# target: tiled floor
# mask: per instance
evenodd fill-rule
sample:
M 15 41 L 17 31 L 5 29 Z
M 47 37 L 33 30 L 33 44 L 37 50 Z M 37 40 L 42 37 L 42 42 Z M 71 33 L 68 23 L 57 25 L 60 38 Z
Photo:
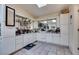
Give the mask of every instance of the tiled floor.
M 39 42 L 35 43 L 38 44 L 29 50 L 24 49 L 24 48 L 13 55 L 71 55 L 71 53 L 69 49 L 69 48 L 56 45 L 48 43 L 43 42 Z

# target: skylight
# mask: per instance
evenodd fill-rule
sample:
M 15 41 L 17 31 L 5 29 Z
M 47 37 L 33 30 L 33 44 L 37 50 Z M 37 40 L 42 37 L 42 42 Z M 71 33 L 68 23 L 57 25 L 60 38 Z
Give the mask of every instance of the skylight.
M 46 6 L 48 4 L 35 4 L 40 8 Z

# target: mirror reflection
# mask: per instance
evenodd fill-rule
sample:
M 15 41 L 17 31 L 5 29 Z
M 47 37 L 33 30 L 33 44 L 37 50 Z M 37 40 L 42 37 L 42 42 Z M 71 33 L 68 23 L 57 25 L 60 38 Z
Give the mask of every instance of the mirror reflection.
M 30 33 L 31 31 L 30 32 L 31 27 L 30 29 L 31 20 L 27 18 L 17 15 L 16 16 L 16 35 L 23 34 L 29 31 Z
M 32 33 L 33 32 L 34 33 L 43 31 L 53 33 L 60 33 L 60 27 L 57 26 L 57 19 L 56 18 L 52 19 L 45 20 L 35 21 L 30 20 L 32 19 L 27 18 L 17 15 L 16 16 L 16 35 L 28 33 Z
M 44 20 L 39 21 L 38 24 L 38 28 L 39 26 L 40 31 L 44 31 L 56 33 L 60 33 L 60 29 L 61 28 L 57 27 L 57 21 L 55 17 L 54 19 Z

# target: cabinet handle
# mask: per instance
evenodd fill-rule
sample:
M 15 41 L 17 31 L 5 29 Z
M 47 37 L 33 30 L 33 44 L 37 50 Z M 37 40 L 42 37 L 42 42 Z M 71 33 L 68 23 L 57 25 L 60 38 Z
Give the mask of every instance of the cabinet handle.
M 76 49 L 79 50 L 79 48 Z
M 79 27 L 78 30 L 79 32 Z

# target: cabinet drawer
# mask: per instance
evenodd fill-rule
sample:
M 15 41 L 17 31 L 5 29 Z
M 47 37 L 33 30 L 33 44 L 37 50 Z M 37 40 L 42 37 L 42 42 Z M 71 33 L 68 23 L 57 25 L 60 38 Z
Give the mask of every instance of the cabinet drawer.
M 19 36 L 18 38 L 17 36 L 15 42 L 16 40 L 16 44 L 19 43 L 23 42 L 23 38 Z
M 23 42 L 23 40 L 21 39 L 16 39 L 16 44 Z
M 28 45 L 30 43 L 28 42 L 24 42 L 24 46 Z

